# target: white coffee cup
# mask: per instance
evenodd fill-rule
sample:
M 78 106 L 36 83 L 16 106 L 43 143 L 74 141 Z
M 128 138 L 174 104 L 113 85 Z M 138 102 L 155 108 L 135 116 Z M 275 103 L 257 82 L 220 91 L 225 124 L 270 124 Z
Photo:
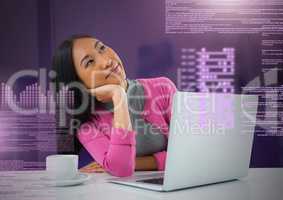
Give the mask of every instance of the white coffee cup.
M 50 155 L 46 157 L 46 169 L 48 177 L 48 178 L 52 179 L 61 180 L 67 180 L 72 179 L 76 177 L 78 173 L 78 155 L 61 155 L 57 154 L 59 155 Z

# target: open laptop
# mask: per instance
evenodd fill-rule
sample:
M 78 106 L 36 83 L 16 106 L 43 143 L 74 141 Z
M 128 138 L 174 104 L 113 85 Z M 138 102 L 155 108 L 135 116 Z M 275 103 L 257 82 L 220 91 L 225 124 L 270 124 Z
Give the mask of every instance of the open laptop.
M 113 178 L 109 180 L 110 182 L 147 189 L 159 191 L 170 191 L 185 188 L 221 182 L 238 179 L 247 175 L 248 173 L 255 126 L 258 100 L 257 96 L 253 95 L 223 94 L 225 93 L 199 93 L 183 92 L 177 91 L 174 96 L 168 141 L 166 165 L 164 172 L 148 172 L 130 177 L 122 178 Z

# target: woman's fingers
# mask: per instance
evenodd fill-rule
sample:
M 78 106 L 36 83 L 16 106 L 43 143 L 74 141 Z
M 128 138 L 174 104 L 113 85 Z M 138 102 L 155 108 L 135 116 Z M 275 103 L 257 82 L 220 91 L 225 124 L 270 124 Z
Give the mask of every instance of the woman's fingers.
M 107 102 L 111 101 L 113 97 L 115 94 L 120 92 L 120 91 L 124 89 L 121 86 L 113 84 L 109 84 L 107 85 L 99 86 L 99 87 L 91 89 L 88 89 L 88 90 L 92 95 L 96 97 L 97 100 L 103 102 Z
M 98 169 L 100 168 L 96 169 L 81 169 L 78 171 L 85 173 L 101 173 L 106 172 L 102 169 Z
M 91 173 L 100 173 L 104 172 L 104 170 L 97 162 L 93 162 L 79 169 L 80 172 Z

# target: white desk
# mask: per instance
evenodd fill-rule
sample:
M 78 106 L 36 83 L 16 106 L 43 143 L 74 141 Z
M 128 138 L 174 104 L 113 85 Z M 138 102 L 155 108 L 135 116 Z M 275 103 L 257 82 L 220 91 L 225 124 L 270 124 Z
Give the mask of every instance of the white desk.
M 283 199 L 283 168 L 273 169 L 250 169 L 249 176 L 239 181 L 216 184 L 177 191 L 165 193 L 166 192 L 156 192 L 125 186 L 110 183 L 106 183 L 106 179 L 111 177 L 107 174 L 93 174 L 90 180 L 81 185 L 66 187 L 47 187 L 43 185 L 39 178 L 44 176 L 44 171 L 26 171 L 22 172 L 18 171 L 0 172 L 0 200 L 34 200 L 32 199 L 41 200 L 49 199 L 48 200 L 58 199 L 61 200 L 98 200 L 102 199 L 105 200 L 112 199 L 116 200 L 151 199 L 160 199 L 181 200 L 179 199 L 200 200 L 204 199 L 213 200 L 279 200 Z

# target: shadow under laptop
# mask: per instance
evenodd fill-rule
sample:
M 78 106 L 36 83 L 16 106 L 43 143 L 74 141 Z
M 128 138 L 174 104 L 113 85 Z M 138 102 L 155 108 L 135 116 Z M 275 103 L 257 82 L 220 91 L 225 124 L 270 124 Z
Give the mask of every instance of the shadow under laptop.
M 250 191 L 249 184 L 244 180 L 234 180 L 230 181 L 227 181 L 199 186 L 196 186 L 183 189 L 176 190 L 168 192 L 158 192 L 135 187 L 121 185 L 117 184 L 113 184 L 109 185 L 108 189 L 118 195 L 118 193 L 125 194 L 126 191 L 128 197 L 132 196 L 133 197 L 140 196 L 145 197 L 148 199 L 196 199 L 200 200 L 205 199 L 219 199 L 217 200 L 226 199 L 233 200 L 246 199 L 250 199 Z

